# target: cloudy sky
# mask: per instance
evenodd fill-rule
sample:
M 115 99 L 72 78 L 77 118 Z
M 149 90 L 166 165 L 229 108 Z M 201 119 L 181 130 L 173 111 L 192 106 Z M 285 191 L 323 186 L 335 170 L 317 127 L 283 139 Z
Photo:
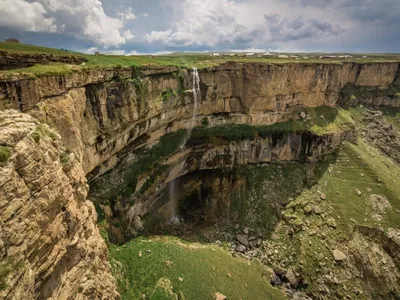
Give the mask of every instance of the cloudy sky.
M 279 51 L 304 52 L 318 51 L 331 52 L 341 51 L 352 52 L 400 52 L 400 0 L 0 0 L 0 41 L 13 36 L 25 43 L 89 52 L 100 51 L 124 54 L 135 53 L 160 53 L 174 51 L 218 51 L 239 50 L 248 51 L 252 49 Z

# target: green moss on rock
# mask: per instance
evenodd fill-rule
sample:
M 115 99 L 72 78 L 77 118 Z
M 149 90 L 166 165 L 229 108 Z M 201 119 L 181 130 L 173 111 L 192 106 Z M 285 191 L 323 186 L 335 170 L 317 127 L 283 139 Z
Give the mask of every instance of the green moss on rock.
M 8 160 L 11 156 L 11 149 L 8 147 L 4 146 L 0 146 L 0 162 L 4 162 Z

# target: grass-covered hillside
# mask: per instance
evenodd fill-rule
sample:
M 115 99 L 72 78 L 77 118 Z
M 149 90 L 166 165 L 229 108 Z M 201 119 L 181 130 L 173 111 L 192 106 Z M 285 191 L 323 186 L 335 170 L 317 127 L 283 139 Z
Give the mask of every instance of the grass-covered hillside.
M 188 243 L 172 237 L 151 237 L 149 238 L 136 238 L 121 247 L 111 245 L 110 250 L 111 263 L 117 280 L 122 299 L 182 299 L 201 300 L 216 299 L 216 293 L 224 294 L 228 299 L 276 300 L 285 299 L 283 293 L 269 284 L 270 273 L 259 261 L 250 262 L 242 259 L 234 258 L 227 252 L 220 247 L 211 245 L 204 245 L 196 243 Z

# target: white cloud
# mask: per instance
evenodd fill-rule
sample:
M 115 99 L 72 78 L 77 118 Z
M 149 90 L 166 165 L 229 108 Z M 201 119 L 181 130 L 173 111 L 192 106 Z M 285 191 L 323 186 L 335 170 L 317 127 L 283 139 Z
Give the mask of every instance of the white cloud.
M 125 54 L 126 55 L 128 56 L 133 55 L 167 55 L 172 53 L 174 52 L 169 51 L 165 51 L 149 52 L 145 52 L 147 53 L 140 52 L 133 50 Z
M 302 17 L 290 11 L 285 17 L 275 14 L 267 14 L 269 9 L 279 11 L 281 4 L 275 5 L 274 0 L 252 0 L 245 2 L 236 2 L 232 0 L 182 0 L 178 6 L 176 1 L 171 1 L 171 5 L 174 5 L 176 13 L 176 22 L 165 31 L 153 31 L 145 35 L 145 39 L 151 43 L 156 43 L 172 47 L 202 46 L 215 47 L 220 47 L 257 48 L 273 44 L 278 42 L 282 43 L 311 38 L 318 38 L 341 34 L 344 30 L 340 25 L 330 23 L 327 19 L 311 17 Z M 242 13 L 245 6 L 254 13 Z
M 98 51 L 98 47 L 90 47 L 89 49 L 82 51 L 85 53 L 89 54 L 93 54 Z
M 111 17 L 106 14 L 100 0 L 35 0 L 31 1 L 27 0 L 0 0 L 0 26 L 25 31 L 66 32 L 64 33 L 71 34 L 80 39 L 86 39 L 92 41 L 105 47 L 115 47 L 125 43 L 134 38 L 134 36 L 130 30 L 125 27 L 127 21 L 136 19 L 131 7 L 126 10 L 117 17 Z
M 114 18 L 107 15 L 104 11 L 102 4 L 99 0 L 37 0 L 41 3 L 54 15 L 58 23 L 61 23 L 65 25 L 65 31 L 73 34 L 77 37 L 83 39 L 88 39 L 106 47 L 118 46 L 125 43 L 134 37 L 130 31 L 125 29 L 124 20 L 120 18 Z M 131 10 L 128 9 L 127 14 L 127 18 L 132 18 L 131 14 Z
M 253 52 L 257 53 L 262 52 L 267 52 L 267 50 L 258 48 L 247 48 L 243 49 L 235 49 L 228 51 L 231 52 Z
M 46 16 L 46 11 L 45 7 L 41 4 L 37 2 L 30 3 L 22 0 L 0 0 L 0 27 L 8 27 L 14 29 L 25 31 L 36 32 L 53 32 L 57 31 L 57 27 L 53 18 Z
M 104 53 L 107 55 L 118 55 L 122 56 L 125 55 L 125 50 L 108 50 L 108 51 Z
M 265 19 L 267 24 L 268 36 L 271 41 L 293 41 L 310 38 L 318 38 L 332 36 L 341 34 L 344 30 L 339 24 L 331 24 L 329 21 L 315 18 L 305 19 L 301 16 L 294 19 L 283 18 L 277 14 L 271 14 L 269 15 L 265 15 Z
M 127 7 L 129 8 L 125 10 L 125 11 L 117 13 L 117 14 L 120 18 L 121 19 L 125 21 L 128 21 L 137 19 L 136 15 L 133 12 L 131 7 Z
M 147 42 L 159 42 L 171 46 L 187 46 L 196 44 L 214 46 L 219 43 L 232 43 L 236 40 L 240 40 L 250 34 L 247 28 L 237 23 L 236 18 L 238 14 L 234 1 L 228 0 L 183 0 L 183 3 L 177 8 L 182 10 L 181 14 L 178 13 L 178 21 L 174 27 L 174 30 L 170 29 L 163 31 L 154 31 L 146 35 Z

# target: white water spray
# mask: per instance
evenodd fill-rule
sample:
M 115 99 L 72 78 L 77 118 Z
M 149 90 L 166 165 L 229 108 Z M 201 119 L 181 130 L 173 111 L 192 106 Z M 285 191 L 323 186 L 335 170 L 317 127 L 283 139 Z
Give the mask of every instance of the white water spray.
M 197 68 L 193 68 L 192 70 L 193 86 L 192 90 L 193 92 L 193 97 L 194 101 L 193 106 L 193 110 L 191 122 L 190 126 L 188 130 L 187 139 L 189 139 L 191 135 L 192 131 L 196 124 L 197 111 L 198 99 L 201 99 L 200 80 L 200 79 Z
M 192 68 L 192 83 L 193 105 L 193 109 L 192 116 L 189 127 L 185 136 L 185 138 L 180 148 L 184 148 L 192 133 L 193 129 L 196 125 L 197 113 L 198 99 L 201 99 L 200 79 L 197 68 Z M 178 208 L 178 201 L 176 193 L 176 185 L 175 180 L 172 180 L 169 185 L 170 207 L 171 207 L 170 216 L 170 223 L 176 225 L 180 225 L 180 219 L 177 214 Z

